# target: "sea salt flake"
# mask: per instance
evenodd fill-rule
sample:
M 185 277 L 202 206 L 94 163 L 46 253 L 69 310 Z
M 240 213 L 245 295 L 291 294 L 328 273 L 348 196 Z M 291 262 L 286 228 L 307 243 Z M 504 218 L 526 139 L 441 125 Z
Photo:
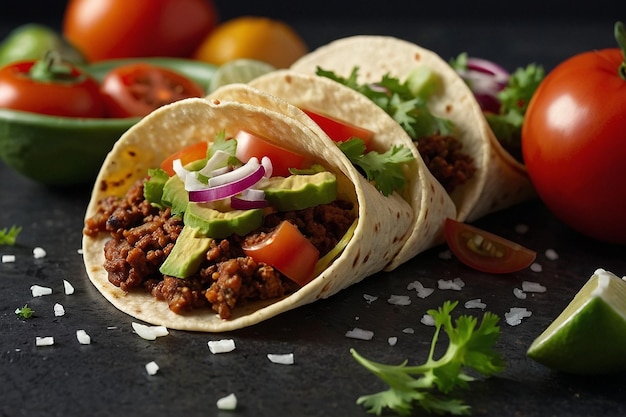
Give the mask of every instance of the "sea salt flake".
M 46 256 L 46 252 L 43 248 L 39 247 L 35 247 L 33 250 L 33 255 L 35 259 L 40 259 L 45 257 Z
M 137 335 L 146 340 L 154 340 L 158 337 L 161 337 L 170 334 L 165 326 L 150 326 L 134 322 L 132 322 L 132 326 Z
M 483 310 L 486 308 L 486 304 L 482 302 L 482 301 L 479 297 L 478 299 L 474 299 L 466 301 L 464 305 L 467 309 L 478 308 Z
M 509 311 L 505 313 L 505 321 L 511 326 L 516 326 L 520 324 L 523 318 L 531 317 L 532 312 L 525 308 L 513 307 L 509 309 Z
M 359 328 L 353 328 L 353 329 L 346 332 L 345 337 L 356 339 L 365 340 L 370 340 L 372 339 L 374 334 L 373 331 L 366 330 Z
M 411 301 L 409 296 L 401 295 L 391 295 L 388 300 L 387 300 L 389 304 L 402 306 L 406 306 L 411 304 Z
M 158 365 L 155 361 L 151 361 L 145 365 L 146 373 L 147 371 L 148 375 L 155 375 L 159 370 L 160 369 Z
M 522 300 L 527 298 L 527 294 L 522 290 L 519 288 L 514 288 L 513 291 L 514 296 L 519 299 Z
M 84 345 L 89 345 L 91 342 L 91 338 L 84 329 L 80 329 L 76 331 L 76 336 L 79 343 L 79 344 Z
M 74 293 L 75 290 L 71 283 L 66 280 L 63 280 L 64 290 L 64 291 L 66 295 L 70 295 Z
M 36 346 L 50 346 L 54 344 L 54 339 L 52 336 L 48 336 L 46 337 L 36 337 Z
M 548 249 L 545 251 L 545 255 L 548 260 L 557 260 L 559 257 L 558 253 L 553 249 Z
M 232 352 L 236 348 L 235 343 L 233 339 L 220 339 L 222 340 L 210 341 L 208 343 L 208 347 L 211 353 L 215 354 Z
M 395 346 L 397 343 L 398 338 L 394 336 L 388 338 L 388 344 L 391 346 Z
M 530 265 L 530 267 L 531 271 L 536 272 L 542 272 L 542 268 L 541 264 L 535 262 Z
M 363 294 L 363 296 L 367 303 L 370 304 L 378 299 L 378 297 L 376 296 L 371 295 L 367 294 Z
M 53 292 L 52 288 L 36 285 L 32 285 L 30 288 L 33 297 L 38 297 L 52 294 Z
M 235 410 L 237 406 L 237 399 L 234 393 L 232 393 L 228 395 L 219 399 L 218 399 L 216 404 L 218 409 L 223 410 Z
M 546 292 L 546 287 L 540 284 L 540 283 L 528 281 L 523 281 L 522 284 L 522 291 L 526 292 L 530 292 L 541 293 Z
M 431 316 L 428 314 L 424 314 L 420 321 L 423 324 L 429 326 L 435 326 L 435 319 Z
M 11 263 L 15 262 L 16 258 L 15 255 L 2 255 L 2 263 Z
M 54 315 L 57 317 L 63 316 L 65 315 L 65 311 L 64 306 L 59 303 L 55 303 L 54 307 L 53 305 Z
M 268 356 L 267 357 L 271 362 L 276 364 L 291 365 L 294 363 L 294 357 L 293 353 L 281 354 L 274 354 L 270 353 L 266 355 Z

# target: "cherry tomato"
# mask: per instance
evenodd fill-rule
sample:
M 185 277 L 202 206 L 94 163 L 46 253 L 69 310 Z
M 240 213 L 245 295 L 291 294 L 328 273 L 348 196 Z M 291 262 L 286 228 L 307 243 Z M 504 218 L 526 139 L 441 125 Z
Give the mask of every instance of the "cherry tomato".
M 256 134 L 241 130 L 234 136 L 237 141 L 236 155 L 239 160 L 246 163 L 250 158 L 255 157 L 260 160 L 265 156 L 269 157 L 272 163 L 273 169 L 273 176 L 283 176 L 285 177 L 291 175 L 288 168 L 294 168 L 299 169 L 304 166 L 305 158 L 298 154 L 274 144 L 262 137 Z
M 447 244 L 454 255 L 464 264 L 479 271 L 490 273 L 511 273 L 524 269 L 533 263 L 537 253 L 516 243 L 464 223 L 447 218 L 445 224 L 445 233 Z
M 70 0 L 65 10 L 62 30 L 64 36 L 84 53 L 89 61 L 96 61 L 116 58 L 158 56 L 189 57 L 202 41 L 212 30 L 219 20 L 213 0 Z
M 359 127 L 324 114 L 306 109 L 302 109 L 334 142 L 343 142 L 352 138 L 358 138 L 362 140 L 368 149 L 374 133 L 369 130 Z
M 143 117 L 159 107 L 186 98 L 204 96 L 204 90 L 192 80 L 172 70 L 143 63 L 134 63 L 114 68 L 103 79 L 101 89 L 109 116 L 118 118 L 131 117 Z
M 579 54 L 563 62 L 551 71 L 540 85 L 530 101 L 522 129 L 522 153 L 529 176 L 539 196 L 550 210 L 567 225 L 587 236 L 607 242 L 626 243 L 626 188 L 624 184 L 626 173 L 626 71 L 619 72 L 624 60 L 621 49 L 605 49 Z
M 282 221 L 277 227 L 260 242 L 254 245 L 243 247 L 244 253 L 252 258 L 256 261 L 265 263 L 277 269 L 283 274 L 301 286 L 306 284 L 312 280 L 315 266 L 319 258 L 319 252 L 315 246 L 300 232 L 296 226 L 287 221 Z
M 170 155 L 162 162 L 160 167 L 170 176 L 176 175 L 173 169 L 173 160 L 180 159 L 183 166 L 194 161 L 206 158 L 207 154 L 208 146 L 207 142 L 197 142 L 199 143 L 192 144 Z
M 71 64 L 56 61 L 54 57 L 49 56 L 39 61 L 20 61 L 6 66 L 0 69 L 0 107 L 42 114 L 67 117 L 98 118 L 105 116 L 104 106 L 97 81 Z
M 196 59 L 218 65 L 237 59 L 244 58 L 256 59 L 270 64 L 277 68 L 287 68 L 299 58 L 308 52 L 308 48 L 302 39 L 293 28 L 283 22 L 263 17 L 244 16 L 232 19 L 217 26 L 204 40 L 192 56 Z

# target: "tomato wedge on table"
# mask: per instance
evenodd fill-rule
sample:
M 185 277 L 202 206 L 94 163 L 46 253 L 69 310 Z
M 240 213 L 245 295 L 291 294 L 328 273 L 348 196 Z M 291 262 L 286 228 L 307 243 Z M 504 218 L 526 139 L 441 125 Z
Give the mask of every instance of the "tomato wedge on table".
M 315 246 L 300 232 L 296 226 L 287 221 L 282 221 L 277 227 L 262 240 L 252 245 L 243 246 L 244 253 L 252 258 L 257 262 L 262 262 L 275 268 L 290 279 L 301 286 L 305 285 L 312 280 L 316 264 L 319 259 L 319 252 Z
M 265 155 L 271 160 L 273 169 L 273 176 L 281 176 L 286 177 L 290 175 L 289 168 L 301 169 L 304 166 L 305 158 L 300 155 L 273 143 L 259 135 L 243 130 L 239 130 L 234 137 L 237 142 L 236 155 L 239 160 L 246 163 L 250 158 L 255 157 L 261 160 Z
M 446 240 L 450 249 L 461 262 L 474 269 L 489 273 L 509 273 L 516 272 L 525 268 L 532 264 L 536 258 L 537 253 L 516 243 L 467 224 L 447 218 L 445 224 L 445 232 Z
M 173 168 L 173 163 L 176 159 L 180 159 L 183 166 L 194 161 L 206 158 L 208 147 L 208 143 L 203 141 L 189 145 L 186 147 L 170 155 L 162 162 L 160 167 L 170 176 L 174 176 L 175 172 Z
M 369 149 L 369 145 L 373 136 L 373 132 L 369 130 L 349 123 L 324 114 L 306 109 L 301 109 L 335 142 L 343 142 L 353 138 L 361 139 L 364 143 L 367 149 Z
M 162 106 L 186 98 L 204 96 L 204 90 L 192 80 L 176 72 L 169 69 L 139 62 L 120 66 L 112 69 L 102 81 L 101 90 L 110 117 L 122 118 L 131 117 L 142 117 Z

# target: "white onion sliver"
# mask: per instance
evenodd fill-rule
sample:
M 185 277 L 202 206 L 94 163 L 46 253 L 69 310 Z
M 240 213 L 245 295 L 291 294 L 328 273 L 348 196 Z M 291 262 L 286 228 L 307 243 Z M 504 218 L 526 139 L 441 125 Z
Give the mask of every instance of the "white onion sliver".
M 54 337 L 50 336 L 46 337 L 36 337 L 36 346 L 50 346 L 54 344 Z
M 209 341 L 208 344 L 209 349 L 213 354 L 226 353 L 230 352 L 235 350 L 235 343 L 233 339 L 223 339 L 215 341 Z
M 85 330 L 80 329 L 76 331 L 76 336 L 79 343 L 79 344 L 83 345 L 87 345 L 91 343 L 91 339 L 89 335 L 87 334 Z
M 244 178 L 249 176 L 258 170 L 261 165 L 256 157 L 252 157 L 247 163 L 242 166 L 230 171 L 226 172 L 226 173 L 209 178 L 208 186 L 212 188 L 220 186 L 237 182 Z
M 38 285 L 32 285 L 30 288 L 33 297 L 38 297 L 52 294 L 53 292 L 52 288 L 40 286 Z
M 351 338 L 363 340 L 370 340 L 372 339 L 374 334 L 372 331 L 366 330 L 359 328 L 353 328 L 353 329 L 346 332 L 345 336 L 349 338 Z
M 210 173 L 218 169 L 226 167 L 228 163 L 230 156 L 227 152 L 220 150 L 216 150 L 211 157 L 207 162 L 203 168 L 199 170 L 199 173 L 205 176 L 210 177 Z
M 154 340 L 158 337 L 167 336 L 169 333 L 166 327 L 162 326 L 148 326 L 140 323 L 132 322 L 132 326 L 136 333 L 142 338 L 146 340 Z
M 272 176 L 273 172 L 273 165 L 269 157 L 265 156 L 261 159 L 261 163 L 263 166 L 265 170 L 265 178 L 269 178 Z
M 294 363 L 294 357 L 293 353 L 281 354 L 277 354 L 267 353 L 267 358 L 273 363 L 277 364 L 290 365 Z
M 176 174 L 181 180 L 185 181 L 189 171 L 184 168 L 180 159 L 175 159 L 172 163 L 172 168 Z
M 65 294 L 68 295 L 72 295 L 75 291 L 74 287 L 72 285 L 69 281 L 65 280 L 63 280 L 64 290 Z

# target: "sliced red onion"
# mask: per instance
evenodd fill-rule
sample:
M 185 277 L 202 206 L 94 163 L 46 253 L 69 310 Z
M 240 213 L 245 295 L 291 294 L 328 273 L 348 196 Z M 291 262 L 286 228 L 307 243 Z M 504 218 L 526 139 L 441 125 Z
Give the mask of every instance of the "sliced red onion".
M 223 174 L 215 176 L 209 178 L 208 185 L 210 187 L 215 187 L 231 183 L 239 179 L 248 175 L 257 170 L 259 166 L 263 166 L 259 162 L 257 158 L 253 157 L 244 165 L 238 168 Z
M 249 200 L 241 198 L 235 197 L 231 197 L 231 207 L 236 210 L 247 210 L 268 207 L 269 203 L 266 199 L 257 200 Z
M 466 80 L 483 111 L 496 113 L 499 112 L 500 104 L 498 97 L 498 93 L 507 85 L 510 75 L 510 73 L 494 62 L 478 58 L 470 57 L 467 61 L 467 69 L 458 71 L 460 76 Z
M 473 71 L 485 73 L 492 75 L 495 80 L 500 83 L 506 85 L 510 76 L 509 72 L 505 69 L 499 65 L 491 61 L 486 60 L 481 58 L 469 57 L 467 61 L 467 67 L 469 71 Z
M 189 191 L 189 201 L 196 202 L 205 202 L 214 201 L 235 196 L 245 190 L 252 187 L 262 179 L 265 173 L 264 167 L 260 164 L 256 158 L 252 158 L 247 164 L 237 169 L 215 178 L 226 177 L 227 175 L 228 182 L 219 183 L 219 185 L 210 185 L 208 189 Z

